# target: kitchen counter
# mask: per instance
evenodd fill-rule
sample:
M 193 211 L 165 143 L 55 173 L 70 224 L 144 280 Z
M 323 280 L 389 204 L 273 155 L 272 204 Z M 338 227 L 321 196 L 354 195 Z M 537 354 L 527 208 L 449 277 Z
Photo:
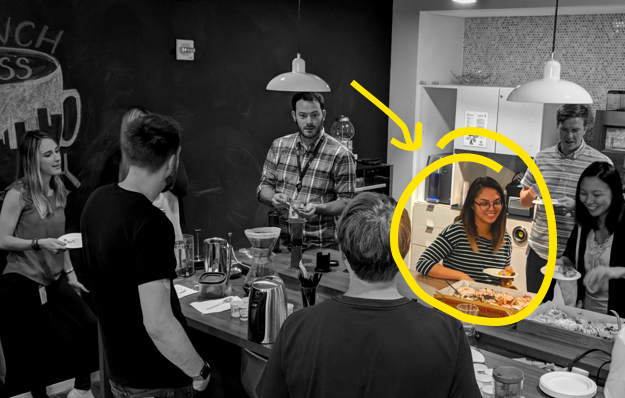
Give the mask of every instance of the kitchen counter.
M 524 357 L 549 363 L 553 363 L 561 367 L 566 367 L 577 356 L 583 353 L 588 349 L 573 346 L 544 338 L 516 330 L 516 324 L 504 326 L 485 326 L 477 325 L 475 329 L 479 332 L 478 346 L 496 352 L 505 352 L 506 356 Z M 447 287 L 445 280 L 427 277 L 411 271 L 418 284 L 426 293 L 433 295 L 435 291 Z M 591 372 L 591 376 L 595 374 L 599 368 L 607 359 L 603 354 L 592 353 L 575 365 Z M 403 295 L 415 295 L 403 279 L 398 282 L 398 288 Z M 601 372 L 603 380 L 607 375 L 606 365 Z M 457 281 L 449 280 L 452 284 Z M 421 302 L 425 305 L 428 303 Z
M 509 359 L 514 356 L 530 357 L 552 362 L 563 366 L 584 350 L 543 339 L 517 331 L 512 327 L 490 327 L 476 326 L 480 335 L 478 339 L 478 349 L 485 357 L 485 363 L 490 369 L 499 366 L 512 366 L 522 369 L 525 374 L 523 395 L 527 398 L 538 397 L 548 397 L 538 389 L 539 377 L 547 371 Z M 231 317 L 229 311 L 204 315 L 189 305 L 199 299 L 196 293 L 180 299 L 181 307 L 189 327 L 229 342 L 266 357 L 271 353 L 272 344 L 258 344 L 247 340 L 247 323 Z M 333 260 L 338 260 L 340 265 L 322 277 L 318 293 L 318 302 L 346 292 L 349 282 L 349 277 L 341 260 L 339 251 L 322 250 L 323 253 L 330 253 Z M 299 289 L 298 270 L 290 269 L 290 253 L 282 253 L 274 256 L 274 265 L 287 287 L 288 302 L 293 303 L 295 312 L 303 308 Z M 445 281 L 414 275 L 416 279 L 430 292 L 446 286 Z M 197 281 L 203 271 L 197 270 L 193 276 L 185 278 L 178 278 L 173 282 L 199 291 Z M 303 262 L 308 270 L 312 272 L 315 265 L 317 249 L 311 249 L 303 253 Z M 243 297 L 243 277 L 231 281 L 227 295 L 236 295 Z M 398 273 L 398 288 L 403 295 L 410 298 L 417 297 Z M 603 397 L 603 389 L 599 387 L 598 397 Z M 597 364 L 582 362 L 596 369 Z M 101 374 L 101 380 L 106 380 L 106 375 Z M 110 397 L 105 390 L 104 398 Z M 581 366 L 590 370 L 588 366 Z

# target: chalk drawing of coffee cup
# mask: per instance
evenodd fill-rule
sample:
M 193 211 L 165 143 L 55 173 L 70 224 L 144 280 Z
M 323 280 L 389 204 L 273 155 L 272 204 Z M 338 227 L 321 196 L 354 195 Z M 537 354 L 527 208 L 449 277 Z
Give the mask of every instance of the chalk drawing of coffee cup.
M 79 93 L 74 89 L 63 89 L 63 80 L 61 66 L 55 58 L 45 53 L 23 48 L 16 48 L 0 47 L 0 127 L 1 141 L 12 149 L 17 149 L 17 130 L 16 125 L 23 122 L 25 131 L 37 129 L 44 131 L 59 132 L 59 142 L 61 147 L 69 147 L 75 140 L 79 131 L 81 116 L 81 101 Z M 69 100 L 67 106 L 73 106 L 76 115 L 75 124 L 72 132 L 63 114 L 64 104 L 69 97 L 74 97 L 75 102 Z M 65 139 L 71 133 L 70 139 Z

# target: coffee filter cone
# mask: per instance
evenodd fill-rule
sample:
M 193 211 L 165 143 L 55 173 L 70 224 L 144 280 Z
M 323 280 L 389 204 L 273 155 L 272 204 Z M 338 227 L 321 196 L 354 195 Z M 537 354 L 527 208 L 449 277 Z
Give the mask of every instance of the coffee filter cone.
M 254 248 L 268 248 L 272 247 L 275 242 L 278 238 L 281 232 L 280 228 L 276 227 L 259 227 L 245 230 L 244 233 Z

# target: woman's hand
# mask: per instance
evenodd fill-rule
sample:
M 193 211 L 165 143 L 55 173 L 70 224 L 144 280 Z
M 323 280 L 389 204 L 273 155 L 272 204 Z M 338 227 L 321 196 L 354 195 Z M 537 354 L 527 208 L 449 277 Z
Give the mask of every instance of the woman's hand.
M 68 283 L 76 292 L 79 296 L 81 293 L 81 291 L 86 293 L 90 292 L 85 288 L 83 284 L 79 282 L 74 271 L 70 273 L 65 275 L 68 281 Z
M 38 243 L 40 247 L 49 251 L 54 254 L 67 250 L 65 247 L 66 243 L 57 239 L 51 238 L 46 238 L 44 239 L 38 239 Z

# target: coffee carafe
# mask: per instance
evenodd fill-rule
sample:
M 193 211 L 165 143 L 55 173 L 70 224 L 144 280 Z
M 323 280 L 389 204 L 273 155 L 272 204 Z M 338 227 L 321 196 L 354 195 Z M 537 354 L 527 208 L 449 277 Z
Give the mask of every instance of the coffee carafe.
M 209 238 L 204 241 L 204 272 L 220 272 L 225 273 L 227 280 L 226 284 L 230 283 L 229 282 L 230 269 L 231 265 L 230 246 L 226 240 L 221 238 Z
M 277 274 L 273 264 L 272 256 L 271 252 L 274 245 L 278 239 L 280 234 L 280 228 L 274 227 L 260 227 L 244 230 L 245 234 L 252 246 L 253 261 L 244 281 L 244 290 L 246 294 L 249 293 L 253 281 L 258 278 Z
M 248 317 L 249 315 L 248 334 L 248 340 L 261 344 L 270 344 L 275 342 L 281 327 L 287 315 L 287 302 L 286 291 L 282 279 L 274 275 L 275 276 L 262 277 L 257 279 L 252 282 L 250 292 Z

